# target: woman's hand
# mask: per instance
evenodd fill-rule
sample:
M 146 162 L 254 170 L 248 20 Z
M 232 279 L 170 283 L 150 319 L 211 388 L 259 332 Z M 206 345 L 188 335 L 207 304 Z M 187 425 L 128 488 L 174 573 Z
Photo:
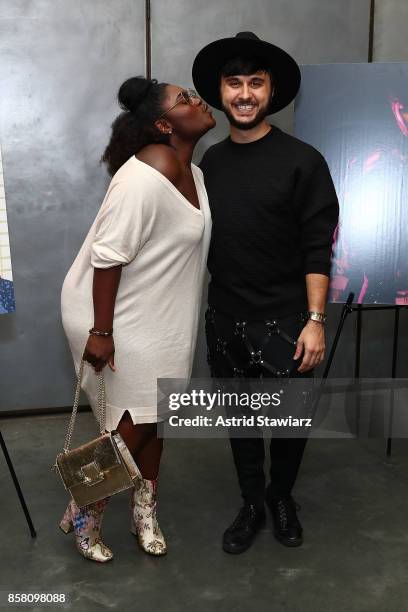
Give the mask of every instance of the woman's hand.
M 99 373 L 107 363 L 112 371 L 116 371 L 114 364 L 114 356 L 115 350 L 113 336 L 98 336 L 90 334 L 84 352 L 83 359 L 88 362 L 93 366 L 96 373 Z

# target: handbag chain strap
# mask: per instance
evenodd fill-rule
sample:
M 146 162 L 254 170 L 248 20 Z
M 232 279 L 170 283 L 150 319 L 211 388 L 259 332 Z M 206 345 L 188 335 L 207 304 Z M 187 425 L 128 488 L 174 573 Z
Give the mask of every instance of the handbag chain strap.
M 73 408 L 63 449 L 63 453 L 68 453 L 74 428 L 79 402 L 84 366 L 84 359 L 82 358 L 79 368 Z M 106 418 L 106 394 L 103 370 L 98 374 L 98 408 L 99 418 L 100 434 L 103 435 L 105 430 Z

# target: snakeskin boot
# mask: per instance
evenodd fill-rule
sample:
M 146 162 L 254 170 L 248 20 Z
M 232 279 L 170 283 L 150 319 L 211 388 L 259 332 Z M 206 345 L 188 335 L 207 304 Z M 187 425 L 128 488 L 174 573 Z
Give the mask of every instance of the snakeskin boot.
M 158 556 L 166 554 L 167 550 L 165 540 L 157 521 L 156 510 L 156 500 L 157 480 L 140 479 L 137 486 L 131 490 L 131 532 L 137 536 L 140 545 L 144 551 L 152 555 Z
M 66 533 L 74 531 L 75 535 L 76 546 L 81 555 L 88 559 L 100 562 L 106 562 L 113 558 L 113 552 L 101 541 L 101 527 L 104 511 L 110 497 L 106 497 L 98 502 L 79 508 L 71 498 L 60 524 L 60 528 Z

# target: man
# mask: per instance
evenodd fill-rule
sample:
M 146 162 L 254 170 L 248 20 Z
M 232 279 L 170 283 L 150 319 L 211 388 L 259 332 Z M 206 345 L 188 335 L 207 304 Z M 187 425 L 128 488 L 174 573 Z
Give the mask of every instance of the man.
M 266 117 L 288 105 L 295 97 L 300 85 L 300 71 L 298 65 L 285 51 L 260 39 L 252 32 L 241 32 L 234 37 L 215 41 L 200 51 L 193 65 L 193 80 L 198 93 L 212 106 L 224 111 L 230 123 L 230 136 L 207 150 L 200 165 L 203 171 L 213 219 L 213 231 L 208 262 L 211 279 L 206 317 L 208 355 L 212 376 L 225 378 L 237 376 L 248 377 L 311 376 L 311 371 L 325 358 L 324 313 L 329 281 L 332 238 L 338 217 L 338 201 L 326 162 L 318 151 L 268 123 Z M 264 442 L 262 438 L 231 438 L 230 442 L 244 504 L 231 526 L 224 532 L 223 549 L 230 553 L 240 553 L 248 548 L 265 520 L 264 500 L 272 512 L 275 536 L 284 546 L 302 545 L 302 528 L 295 512 L 298 508 L 291 495 L 305 446 L 305 438 L 274 439 L 271 444 L 271 481 L 265 492 L 264 461 Z

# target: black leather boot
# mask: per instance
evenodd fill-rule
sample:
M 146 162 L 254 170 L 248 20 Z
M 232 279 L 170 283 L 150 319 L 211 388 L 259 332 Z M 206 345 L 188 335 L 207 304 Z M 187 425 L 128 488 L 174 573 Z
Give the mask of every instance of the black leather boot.
M 265 522 L 265 511 L 263 507 L 252 504 L 245 504 L 240 510 L 237 516 L 233 522 L 224 533 L 223 538 L 223 547 L 224 551 L 234 554 L 238 554 L 243 552 L 249 548 L 253 542 L 256 535 Z
M 271 512 L 274 524 L 274 534 L 276 539 L 285 546 L 292 547 L 300 546 L 303 542 L 302 533 L 303 529 L 297 517 L 296 511 L 300 510 L 300 506 L 295 502 L 291 496 L 287 497 L 273 497 L 268 487 L 265 494 L 265 500 Z

